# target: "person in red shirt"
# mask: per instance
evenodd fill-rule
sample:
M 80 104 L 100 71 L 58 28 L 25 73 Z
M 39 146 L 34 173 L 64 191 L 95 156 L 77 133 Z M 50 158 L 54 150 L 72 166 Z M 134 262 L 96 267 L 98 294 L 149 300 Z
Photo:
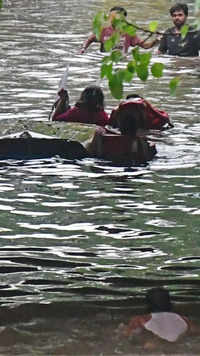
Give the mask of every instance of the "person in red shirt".
M 116 31 L 115 27 L 114 26 L 114 19 L 120 16 L 121 16 L 122 19 L 127 17 L 127 11 L 122 7 L 116 6 L 112 8 L 111 8 L 109 12 L 108 25 L 102 29 L 100 40 L 98 40 L 95 34 L 91 34 L 88 38 L 84 43 L 80 52 L 82 55 L 90 45 L 94 42 L 100 42 L 100 51 L 103 52 L 105 51 L 104 46 L 105 41 L 109 39 Z M 151 41 L 147 42 L 141 39 L 137 36 L 136 35 L 132 36 L 125 33 L 126 34 L 122 34 L 119 42 L 116 48 L 122 50 L 122 52 L 126 54 L 128 51 L 129 47 L 139 46 L 140 47 L 146 49 L 152 48 L 152 47 L 160 41 L 157 38 Z
M 97 157 L 113 161 L 117 163 L 134 162 L 137 164 L 145 163 L 153 158 L 156 153 L 155 145 L 147 140 L 143 133 L 146 117 L 144 105 L 136 105 L 134 110 L 123 110 L 119 107 L 115 114 L 116 126 L 117 128 L 107 125 L 103 128 L 97 128 L 92 140 L 86 147 L 89 153 Z
M 52 117 L 52 121 L 81 122 L 79 123 L 94 124 L 101 126 L 105 126 L 108 122 L 109 118 L 108 114 L 104 111 L 104 96 L 103 92 L 101 88 L 97 86 L 88 86 L 82 92 L 79 99 L 73 107 L 69 107 L 69 99 L 67 90 L 61 89 L 58 94 L 60 98 L 56 104 L 56 108 L 54 113 Z
M 146 118 L 144 128 L 148 130 L 150 129 L 157 130 L 161 130 L 168 129 L 174 127 L 170 120 L 168 113 L 155 107 L 149 102 L 147 100 L 140 96 L 136 94 L 130 94 L 128 95 L 127 95 L 126 99 L 120 103 L 117 109 L 113 109 L 111 113 L 110 118 L 109 124 L 115 127 L 116 127 L 117 123 L 115 116 L 117 112 L 118 109 L 120 108 L 121 111 L 124 110 L 134 111 L 136 106 L 141 106 L 145 108 Z
M 152 342 L 152 338 L 153 334 L 159 340 L 164 340 L 170 343 L 176 342 L 179 338 L 189 332 L 198 334 L 200 330 L 198 326 L 196 325 L 186 317 L 177 313 L 173 312 L 172 305 L 169 293 L 165 288 L 153 288 L 147 292 L 146 298 L 146 302 L 148 307 L 148 313 L 143 315 L 138 315 L 134 317 L 129 321 L 128 325 L 123 328 L 123 335 L 129 337 L 135 335 L 141 334 L 143 332 L 149 332 L 149 335 L 151 335 L 151 340 L 146 344 L 146 348 L 150 348 L 152 349 L 156 347 L 155 340 L 155 337 Z

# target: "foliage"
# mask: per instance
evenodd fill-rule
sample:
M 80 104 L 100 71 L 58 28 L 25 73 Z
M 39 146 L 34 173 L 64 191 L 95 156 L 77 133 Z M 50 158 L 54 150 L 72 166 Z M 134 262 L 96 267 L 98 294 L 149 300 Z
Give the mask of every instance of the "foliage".
M 144 53 L 140 51 L 138 47 L 134 48 L 131 53 L 131 59 L 126 63 L 124 55 L 120 49 L 113 49 L 120 40 L 121 34 L 127 34 L 134 36 L 137 30 L 135 26 L 127 22 L 123 16 L 113 19 L 113 25 L 116 31 L 104 44 L 105 51 L 110 53 L 109 55 L 105 55 L 102 61 L 101 68 L 101 78 L 107 77 L 109 88 L 113 97 L 120 100 L 123 96 L 123 86 L 125 82 L 131 82 L 135 76 L 136 76 L 145 82 L 148 78 L 150 74 L 156 78 L 162 78 L 164 66 L 162 63 L 155 63 L 151 65 L 152 52 L 148 52 Z M 93 26 L 94 32 L 99 40 L 102 29 L 105 25 L 107 18 L 101 11 L 94 17 Z M 156 20 L 149 24 L 149 28 L 148 32 L 152 34 L 156 32 L 158 24 Z M 121 67 L 123 62 L 123 70 Z
M 0 0 L 0 9 L 1 9 L 3 4 L 3 0 Z
M 104 44 L 105 51 L 110 53 L 106 54 L 102 60 L 101 67 L 101 72 L 100 74 L 101 78 L 107 78 L 110 91 L 113 97 L 120 100 L 123 96 L 123 87 L 125 82 L 131 82 L 136 77 L 137 77 L 144 82 L 148 80 L 150 74 L 155 78 L 162 78 L 164 70 L 164 66 L 162 63 L 158 62 L 151 64 L 152 53 L 149 51 L 144 53 L 136 46 L 131 52 L 131 57 L 128 61 L 120 49 L 112 49 L 119 43 L 121 35 L 126 34 L 133 36 L 136 34 L 138 28 L 136 25 L 128 23 L 123 15 L 120 15 L 119 18 L 115 18 L 112 23 L 115 28 L 115 32 Z M 93 30 L 99 40 L 100 38 L 102 29 L 105 25 L 108 18 L 104 13 L 100 12 L 95 17 L 93 23 Z M 149 25 L 148 30 L 142 29 L 144 33 L 148 33 L 147 41 L 153 34 L 161 34 L 157 31 L 158 25 L 158 21 L 152 21 Z M 180 78 L 176 77 L 171 80 L 169 84 L 170 94 L 174 96 L 176 89 L 180 82 Z M 196 26 L 200 29 L 200 0 L 195 0 Z M 181 29 L 181 35 L 184 39 L 189 29 L 189 26 L 185 24 Z

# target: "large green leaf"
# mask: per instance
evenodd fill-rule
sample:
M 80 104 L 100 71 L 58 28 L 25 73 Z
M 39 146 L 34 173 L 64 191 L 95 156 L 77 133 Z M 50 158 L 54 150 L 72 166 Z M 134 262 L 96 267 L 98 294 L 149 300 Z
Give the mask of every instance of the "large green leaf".
M 136 33 L 136 29 L 133 25 L 129 24 L 125 24 L 124 28 L 123 29 L 124 32 L 131 36 L 134 36 Z
M 111 56 L 110 55 L 108 56 L 104 56 L 102 60 L 102 63 L 106 63 L 105 64 L 110 62 L 111 60 Z
M 134 74 L 134 72 L 130 72 L 128 69 L 124 69 L 124 81 L 129 83 L 130 82 L 132 81 Z
M 149 74 L 148 67 L 144 65 L 140 64 L 136 66 L 136 72 L 138 76 L 142 81 L 146 81 L 148 77 Z
M 112 63 L 110 64 L 103 63 L 101 66 L 101 78 L 107 77 L 108 79 L 112 77 L 112 70 L 113 68 Z
M 117 32 L 113 34 L 109 39 L 105 41 L 104 46 L 105 51 L 109 52 L 110 51 L 112 50 L 119 41 L 120 37 L 120 36 Z
M 151 52 L 145 52 L 147 53 L 142 53 L 141 52 L 140 57 L 139 59 L 141 64 L 145 66 L 148 66 L 150 62 L 152 56 Z
M 158 21 L 153 21 L 152 22 L 151 21 L 149 25 L 149 29 L 151 32 L 155 32 L 157 29 L 158 25 Z
M 172 79 L 169 84 L 170 90 L 170 94 L 173 95 L 175 94 L 178 84 L 179 86 L 180 78 L 178 77 L 176 77 Z
M 127 68 L 129 72 L 134 73 L 135 71 L 135 61 L 131 61 L 127 64 Z
M 2 8 L 3 4 L 3 0 L 0 0 L 0 10 Z
M 154 63 L 151 68 L 152 75 L 157 78 L 158 78 L 162 77 L 164 68 L 164 64 L 162 63 L 156 62 L 158 63 Z
M 120 81 L 120 77 L 117 73 L 113 75 L 112 76 L 109 81 L 109 86 L 112 96 L 117 99 L 121 99 L 123 96 L 123 84 L 121 80 Z
M 132 51 L 132 55 L 136 62 L 140 61 L 140 55 L 138 47 L 135 47 Z
M 101 33 L 103 26 L 103 24 L 105 20 L 105 14 L 102 12 L 98 12 L 96 16 L 94 17 L 93 24 L 93 31 L 95 34 L 98 40 L 99 38 L 100 40 Z
M 110 56 L 111 61 L 117 63 L 121 60 L 123 56 L 122 57 L 122 52 L 119 50 L 113 50 Z

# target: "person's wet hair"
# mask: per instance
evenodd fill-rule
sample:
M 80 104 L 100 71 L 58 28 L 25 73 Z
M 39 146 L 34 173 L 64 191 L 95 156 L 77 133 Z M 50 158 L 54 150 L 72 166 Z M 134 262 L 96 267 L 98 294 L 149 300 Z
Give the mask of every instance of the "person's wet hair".
M 143 99 L 143 97 L 137 94 L 129 94 L 126 96 L 126 100 L 134 98 L 132 99 L 134 99 L 138 98 Z
M 171 7 L 169 11 L 171 16 L 172 16 L 174 12 L 179 11 L 183 11 L 186 17 L 187 15 L 188 17 L 188 6 L 186 4 L 180 3 L 179 3 L 175 4 L 175 5 Z
M 104 109 L 104 96 L 103 92 L 101 88 L 97 86 L 87 86 L 83 91 L 80 96 L 80 99 L 76 102 L 75 106 L 86 109 L 89 111 L 94 112 L 96 112 Z
M 170 312 L 172 309 L 172 304 L 170 298 L 170 296 L 169 291 L 163 288 L 153 288 L 147 292 L 146 298 L 146 302 L 148 307 L 148 311 L 151 312 Z
M 115 11 L 118 13 L 122 13 L 125 17 L 127 16 L 127 12 L 124 8 L 119 6 L 114 6 L 116 7 L 112 7 L 110 10 L 110 12 Z
M 134 103 L 134 106 L 126 105 L 123 104 L 119 106 L 120 107 L 116 110 L 115 117 L 115 126 L 119 128 L 121 133 L 121 134 L 125 135 L 134 136 L 136 135 L 138 129 L 144 129 L 145 127 L 146 117 L 145 108 L 143 104 L 139 103 Z

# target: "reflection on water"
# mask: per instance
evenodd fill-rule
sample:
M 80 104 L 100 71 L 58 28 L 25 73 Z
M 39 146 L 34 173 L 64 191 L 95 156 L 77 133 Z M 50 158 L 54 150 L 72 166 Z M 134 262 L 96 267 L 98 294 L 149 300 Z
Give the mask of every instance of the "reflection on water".
M 174 129 L 159 133 L 154 132 L 150 135 L 156 143 L 158 151 L 157 157 L 146 167 L 114 167 L 100 160 L 67 161 L 58 157 L 50 159 L 23 161 L 8 160 L 0 162 L 0 266 L 1 284 L 0 288 L 1 322 L 3 326 L 12 323 L 11 327 L 0 330 L 0 349 L 2 354 L 35 355 L 36 341 L 39 354 L 67 355 L 82 354 L 120 354 L 132 353 L 133 345 L 116 337 L 115 330 L 121 320 L 125 322 L 132 312 L 144 307 L 144 295 L 147 288 L 158 285 L 168 285 L 177 308 L 186 310 L 188 315 L 198 318 L 194 301 L 199 303 L 200 252 L 199 241 L 199 181 L 200 175 L 199 134 L 200 130 L 199 117 L 200 105 L 199 58 L 193 59 L 163 57 L 157 58 L 155 51 L 152 61 L 162 61 L 166 66 L 164 79 L 158 81 L 152 80 L 145 84 L 136 79 L 134 88 L 127 84 L 125 94 L 134 90 L 161 108 L 168 111 L 175 125 Z M 105 93 L 108 110 L 117 105 L 117 101 L 111 98 L 104 80 L 99 80 L 100 55 L 97 50 L 98 46 L 94 44 L 83 57 L 78 54 L 82 42 L 90 32 L 92 16 L 104 6 L 107 10 L 110 5 L 97 1 L 85 1 L 82 7 L 80 1 L 6 0 L 0 13 L 1 67 L 1 105 L 0 120 L 14 118 L 41 119 L 47 121 L 60 77 L 69 63 L 69 90 L 72 103 L 76 100 L 81 90 L 88 84 L 101 83 Z M 145 11 L 149 12 L 149 7 L 155 11 L 155 16 L 163 16 L 162 26 L 168 26 L 167 5 L 160 0 L 155 8 L 155 2 L 143 0 L 144 10 L 140 25 L 146 21 Z M 178 89 L 176 98 L 169 96 L 168 80 L 178 74 L 182 76 L 182 84 Z M 198 354 L 196 338 L 180 344 L 180 354 Z M 138 0 L 133 4 L 124 0 L 123 6 L 130 7 L 130 18 L 136 17 L 136 10 L 142 3 Z M 57 324 L 50 326 L 46 317 L 59 317 Z M 88 315 L 88 320 L 80 319 L 81 315 Z M 135 352 L 140 352 L 139 346 L 135 345 Z M 104 341 L 109 334 L 109 344 Z M 64 310 L 69 317 L 66 322 Z

